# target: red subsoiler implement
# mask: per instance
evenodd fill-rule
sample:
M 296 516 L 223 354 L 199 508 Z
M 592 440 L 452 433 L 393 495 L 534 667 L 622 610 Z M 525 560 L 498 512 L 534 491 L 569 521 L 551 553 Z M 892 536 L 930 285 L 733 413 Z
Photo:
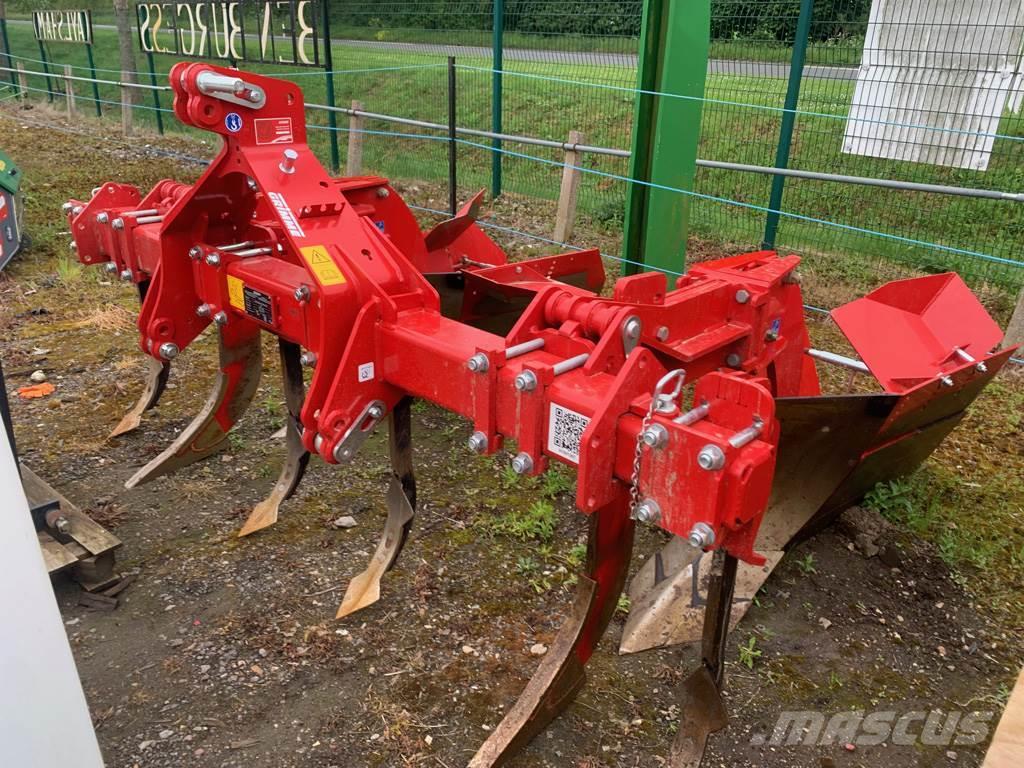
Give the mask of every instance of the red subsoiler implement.
M 881 479 L 908 472 L 932 452 L 1013 352 L 996 350 L 1003 334 L 957 275 L 945 274 L 894 282 L 832 312 L 861 360 L 810 349 L 796 269 L 799 258 L 763 251 L 696 265 L 670 289 L 663 273 L 648 273 L 617 280 L 611 298 L 598 295 L 606 277 L 596 249 L 512 263 L 475 222 L 480 197 L 425 234 L 385 178 L 330 178 L 307 145 L 302 92 L 292 83 L 195 62 L 173 68 L 174 112 L 183 123 L 223 135 L 222 152 L 193 186 L 164 180 L 145 196 L 129 184 L 105 183 L 86 201 L 69 201 L 65 207 L 81 263 L 102 265 L 139 287 L 141 348 L 151 359 L 146 392 L 113 433 L 130 432 L 161 395 L 172 361 L 211 323 L 216 324 L 220 358 L 218 381 L 200 414 L 172 445 L 129 480 L 129 488 L 218 451 L 254 396 L 261 370 L 260 333 L 278 336 L 288 410 L 287 459 L 271 494 L 255 508 L 239 535 L 272 525 L 314 453 L 330 464 L 351 461 L 373 428 L 388 420 L 393 471 L 385 531 L 368 567 L 349 584 L 339 618 L 378 600 L 382 575 L 393 565 L 412 526 L 416 493 L 411 459 L 410 402 L 423 397 L 472 421 L 469 449 L 486 455 L 515 440 L 514 471 L 527 475 L 542 474 L 552 460 L 578 468 L 577 507 L 590 521 L 588 560 L 570 616 L 521 697 L 473 758 L 471 766 L 497 766 L 531 739 L 568 704 L 584 682 L 584 667 L 605 630 L 626 582 L 635 524 L 660 526 L 676 538 L 638 572 L 624 645 L 630 651 L 697 636 L 702 616 L 702 665 L 682 685 L 681 719 L 670 765 L 697 765 L 709 734 L 723 727 L 723 646 L 730 622 L 757 588 L 791 541 L 828 521 Z M 821 394 L 815 359 L 871 373 L 881 386 L 877 394 L 826 396 Z M 683 605 L 678 585 L 700 577 L 703 552 L 710 583 L 705 597 Z M 302 368 L 313 368 L 307 390 Z

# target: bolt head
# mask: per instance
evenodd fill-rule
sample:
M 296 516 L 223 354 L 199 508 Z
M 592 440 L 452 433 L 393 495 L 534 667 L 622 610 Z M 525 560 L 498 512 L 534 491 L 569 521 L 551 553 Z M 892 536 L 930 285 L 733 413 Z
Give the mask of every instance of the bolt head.
M 660 424 L 652 424 L 642 433 L 641 438 L 643 442 L 648 448 L 655 449 L 659 449 L 665 446 L 668 441 L 668 433 L 665 427 Z
M 317 356 L 314 352 L 308 351 L 303 351 L 300 356 L 300 364 L 305 367 L 315 367 L 317 360 Z
M 228 320 L 228 316 L 223 310 L 218 312 L 213 316 L 213 320 L 216 325 L 221 326 L 227 325 Z
M 688 540 L 691 545 L 700 549 L 705 549 L 713 545 L 715 541 L 715 536 L 713 528 L 706 523 L 700 522 L 693 526 L 688 536 Z
M 116 218 L 111 222 L 111 226 L 116 230 L 124 230 L 124 222 L 122 218 Z
M 697 459 L 699 467 L 706 471 L 716 471 L 722 469 L 725 464 L 725 455 L 721 448 L 713 444 L 707 444 L 699 451 Z
M 379 187 L 376 192 L 377 197 L 382 198 L 387 198 L 390 193 L 388 189 L 384 187 Z
M 534 467 L 534 464 L 531 456 L 524 452 L 522 452 L 512 459 L 512 469 L 518 474 L 526 474 L 532 471 Z
M 212 309 L 209 304 L 204 303 L 200 305 L 196 308 L 196 314 L 198 317 L 205 318 L 210 316 Z
M 515 377 L 514 384 L 517 391 L 524 392 L 529 392 L 535 390 L 538 382 L 536 376 L 532 371 L 527 370 L 521 372 Z
M 202 254 L 202 249 L 198 246 L 193 246 L 188 253 L 189 257 L 194 260 L 198 260 Z
M 471 450 L 478 454 L 482 454 L 487 450 L 488 444 L 488 439 L 485 433 L 478 431 L 469 436 L 468 445 Z
M 633 519 L 639 522 L 651 524 L 657 524 L 661 518 L 661 512 L 660 507 L 654 499 L 646 499 L 638 504 L 633 514 Z
M 385 412 L 383 407 L 379 405 L 372 405 L 368 410 L 368 415 L 375 420 L 379 420 L 384 417 Z
M 96 221 L 101 224 L 106 224 L 109 220 L 109 216 L 106 212 L 102 212 L 96 215 Z
M 216 252 L 212 252 L 207 255 L 205 260 L 208 265 L 216 267 L 220 265 L 221 261 L 220 254 Z
M 303 302 L 308 300 L 310 296 L 310 289 L 305 285 L 301 285 L 297 287 L 294 293 L 294 297 L 296 301 Z
M 470 357 L 466 364 L 468 369 L 472 372 L 479 373 L 486 373 L 489 369 L 489 359 L 484 353 L 477 353 Z
M 975 366 L 975 370 L 979 373 L 983 374 L 988 372 L 987 365 L 983 362 L 978 362 Z
M 664 342 L 668 340 L 670 333 L 668 326 L 660 326 L 656 332 L 656 337 L 659 341 Z
M 61 207 L 62 213 L 65 215 L 71 213 L 74 207 L 72 203 L 66 201 Z
M 104 264 L 104 270 L 108 273 L 112 274 L 118 271 L 116 263 L 112 262 L 108 262 Z
M 954 381 L 951 377 L 947 376 L 943 376 L 940 381 L 943 386 L 948 387 L 954 387 Z
M 641 333 L 642 327 L 641 321 L 637 318 L 634 317 L 627 320 L 624 327 L 625 334 L 632 339 L 639 339 Z
M 769 342 L 773 342 L 778 340 L 779 336 L 778 332 L 773 330 L 768 330 L 765 335 L 765 340 Z
M 748 290 L 743 289 L 739 289 L 735 295 L 735 301 L 740 304 L 746 304 L 751 299 L 751 295 Z
M 120 276 L 121 280 L 127 282 L 131 281 L 133 277 L 133 273 L 130 269 L 126 269 L 120 272 Z
M 73 241 L 69 243 L 69 249 L 73 252 L 77 252 L 78 248 L 78 246 L 76 242 Z
M 82 212 L 83 208 L 82 206 L 78 205 L 79 206 L 75 206 L 72 210 L 72 213 L 76 216 L 80 214 Z
M 730 353 L 726 358 L 726 365 L 732 368 L 739 368 L 742 362 L 740 355 L 736 353 Z
M 177 345 L 171 342 L 164 342 L 159 348 L 159 355 L 165 360 L 173 360 L 179 353 L 179 349 Z

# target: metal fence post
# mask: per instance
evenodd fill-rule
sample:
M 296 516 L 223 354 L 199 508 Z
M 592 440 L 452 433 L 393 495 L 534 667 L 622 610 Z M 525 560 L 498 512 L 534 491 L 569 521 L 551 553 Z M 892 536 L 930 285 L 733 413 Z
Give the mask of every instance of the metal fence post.
M 42 41 L 37 40 L 41 59 L 46 76 L 47 92 L 48 100 L 51 104 L 54 100 L 54 88 L 50 73 L 49 61 L 47 56 L 45 47 Z
M 796 30 L 785 101 L 776 156 L 775 168 L 788 168 L 790 152 L 796 117 L 795 111 L 798 105 L 807 47 L 813 10 L 813 0 L 802 0 Z M 785 183 L 785 177 L 777 174 L 773 179 L 768 207 L 763 247 L 770 249 L 774 248 L 777 233 Z
M 160 135 L 164 135 L 164 128 L 159 91 L 155 87 L 152 92 L 158 131 Z M 152 52 L 146 52 L 150 76 L 151 85 L 158 86 L 155 68 L 154 58 Z
M 333 68 L 333 54 L 331 40 L 329 14 L 329 2 L 325 0 L 321 1 L 322 11 L 323 40 L 324 48 L 323 63 L 325 71 L 326 104 L 332 109 L 328 111 L 329 138 L 331 165 L 331 173 L 338 174 L 340 167 L 340 155 L 337 131 L 337 118 L 336 113 L 333 109 L 335 105 L 335 92 Z
M 0 0 L 0 40 L 3 44 L 6 64 L 11 85 L 16 87 L 17 83 L 11 56 L 9 39 L 7 29 L 7 23 L 3 0 Z
M 457 133 L 456 128 L 457 112 L 456 71 L 455 57 L 448 57 L 448 159 L 449 209 L 453 218 L 457 212 Z
M 92 89 L 96 112 L 97 117 L 102 117 L 101 105 L 97 79 L 98 81 L 93 52 L 93 44 L 90 43 L 86 46 L 88 62 L 92 79 Z
M 492 133 L 503 133 L 503 73 L 503 42 L 504 20 L 504 0 L 493 0 L 493 8 L 492 69 Z M 491 164 L 492 178 L 492 200 L 500 196 L 502 189 L 502 142 L 498 139 L 492 139 L 492 160 Z

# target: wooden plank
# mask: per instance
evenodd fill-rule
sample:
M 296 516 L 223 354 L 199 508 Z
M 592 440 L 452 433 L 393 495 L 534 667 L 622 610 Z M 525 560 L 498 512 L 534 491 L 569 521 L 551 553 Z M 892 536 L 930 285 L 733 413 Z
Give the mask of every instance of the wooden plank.
M 78 558 L 46 532 L 41 530 L 37 535 L 43 557 L 47 570 L 51 574 L 62 570 L 78 562 Z
M 350 177 L 361 175 L 363 160 L 363 140 L 364 136 L 363 129 L 364 121 L 362 117 L 355 115 L 351 115 L 349 121 L 349 130 L 346 161 L 346 175 Z M 363 106 L 360 101 L 354 100 L 351 104 L 352 110 L 362 110 Z
M 582 174 L 579 169 L 580 153 L 573 148 L 565 150 L 564 165 L 556 217 L 556 223 L 553 237 L 556 242 L 561 243 L 567 242 L 573 233 L 575 221 L 579 186 Z M 574 147 L 584 142 L 583 133 L 576 131 L 570 131 L 568 143 Z
M 1024 288 L 1019 293 L 1015 309 L 1007 328 L 1004 339 L 1004 348 L 1018 344 L 1024 345 Z M 1024 352 L 1019 352 L 1017 356 L 1024 356 Z
M 1002 716 L 985 758 L 982 768 L 1020 768 L 1024 763 L 1024 670 L 1022 670 Z
M 27 77 L 24 65 L 18 62 L 16 65 L 18 72 L 19 92 L 21 101 L 26 101 L 28 97 L 28 88 Z
M 21 472 L 24 489 L 31 506 L 35 506 L 56 499 L 61 503 L 61 512 L 71 525 L 67 534 L 93 555 L 99 555 L 121 546 L 121 541 L 115 536 L 84 514 L 73 504 L 32 471 L 28 466 L 21 464 Z

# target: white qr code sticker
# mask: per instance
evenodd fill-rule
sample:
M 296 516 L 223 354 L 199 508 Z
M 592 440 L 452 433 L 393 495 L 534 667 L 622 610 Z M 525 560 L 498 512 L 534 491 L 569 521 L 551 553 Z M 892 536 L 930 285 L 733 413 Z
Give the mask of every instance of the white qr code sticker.
M 551 402 L 550 409 L 548 431 L 548 450 L 554 454 L 578 464 L 581 440 L 584 431 L 590 423 L 590 418 Z

